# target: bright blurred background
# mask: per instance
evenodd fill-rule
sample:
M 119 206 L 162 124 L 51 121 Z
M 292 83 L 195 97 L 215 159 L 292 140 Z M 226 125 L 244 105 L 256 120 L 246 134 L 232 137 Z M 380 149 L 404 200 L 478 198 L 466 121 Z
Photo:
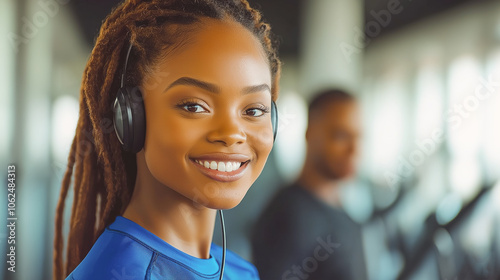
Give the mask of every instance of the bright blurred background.
M 344 187 L 344 206 L 351 217 L 363 225 L 365 251 L 369 279 L 499 279 L 500 269 L 500 0 L 474 0 L 249 0 L 261 9 L 281 41 L 280 52 L 284 65 L 279 102 L 280 126 L 277 142 L 262 174 L 239 206 L 226 212 L 228 248 L 251 260 L 249 235 L 254 222 L 272 195 L 283 185 L 294 180 L 300 170 L 304 156 L 307 101 L 315 91 L 331 86 L 347 89 L 359 97 L 363 106 L 364 131 L 362 160 L 358 177 Z M 16 231 L 16 273 L 7 272 L 7 233 L 6 226 L 0 226 L 0 279 L 51 279 L 55 208 L 78 115 L 79 91 L 83 70 L 102 20 L 118 0 L 0 0 L 0 132 L 0 159 L 3 182 L 7 182 L 7 165 L 16 164 L 16 209 L 18 217 Z M 7 225 L 7 184 L 1 189 L 0 215 Z M 220 234 L 216 229 L 214 241 L 219 242 Z

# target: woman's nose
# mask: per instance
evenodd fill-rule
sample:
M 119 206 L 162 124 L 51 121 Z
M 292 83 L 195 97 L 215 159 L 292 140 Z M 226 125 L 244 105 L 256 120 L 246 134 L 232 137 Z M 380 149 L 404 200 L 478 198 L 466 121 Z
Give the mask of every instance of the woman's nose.
M 207 136 L 207 140 L 212 143 L 221 143 L 225 146 L 231 146 L 235 144 L 240 144 L 246 142 L 247 136 L 243 128 L 243 125 L 238 121 L 238 117 L 233 115 L 225 114 L 227 115 L 217 117 L 214 123 L 214 128 L 209 132 Z

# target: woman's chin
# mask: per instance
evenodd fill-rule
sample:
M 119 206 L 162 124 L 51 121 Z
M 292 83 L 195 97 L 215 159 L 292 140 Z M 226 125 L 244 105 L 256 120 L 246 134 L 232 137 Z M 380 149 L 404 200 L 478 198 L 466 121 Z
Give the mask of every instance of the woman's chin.
M 216 198 L 212 199 L 205 204 L 204 206 L 208 208 L 214 209 L 227 210 L 231 209 L 237 206 L 242 200 L 244 196 L 243 194 L 243 196 L 233 197 L 224 197 Z
M 236 207 L 243 199 L 251 186 L 251 180 L 242 180 L 238 182 L 227 183 L 212 181 L 202 184 L 203 187 L 190 191 L 190 195 L 186 197 L 191 197 L 192 201 L 205 207 L 213 209 L 230 209 Z

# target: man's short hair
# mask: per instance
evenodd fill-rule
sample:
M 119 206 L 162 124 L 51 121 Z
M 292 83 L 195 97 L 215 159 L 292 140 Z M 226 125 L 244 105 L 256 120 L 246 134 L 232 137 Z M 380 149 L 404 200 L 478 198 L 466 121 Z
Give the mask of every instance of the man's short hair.
M 356 99 L 353 95 L 348 92 L 344 90 L 338 89 L 326 89 L 319 92 L 315 94 L 313 98 L 310 102 L 308 108 L 308 114 L 309 120 L 313 113 L 319 112 L 325 107 L 334 103 L 350 101 L 356 101 Z

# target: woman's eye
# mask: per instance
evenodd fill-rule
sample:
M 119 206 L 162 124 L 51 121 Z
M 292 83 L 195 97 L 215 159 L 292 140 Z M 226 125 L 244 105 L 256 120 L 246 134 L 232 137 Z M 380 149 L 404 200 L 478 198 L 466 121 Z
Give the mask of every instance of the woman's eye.
M 197 104 L 186 104 L 182 106 L 183 109 L 189 112 L 196 113 L 204 112 L 206 111 L 201 105 Z
M 244 114 L 255 117 L 259 117 L 265 114 L 267 112 L 263 109 L 257 108 L 250 108 L 252 109 L 247 109 Z

